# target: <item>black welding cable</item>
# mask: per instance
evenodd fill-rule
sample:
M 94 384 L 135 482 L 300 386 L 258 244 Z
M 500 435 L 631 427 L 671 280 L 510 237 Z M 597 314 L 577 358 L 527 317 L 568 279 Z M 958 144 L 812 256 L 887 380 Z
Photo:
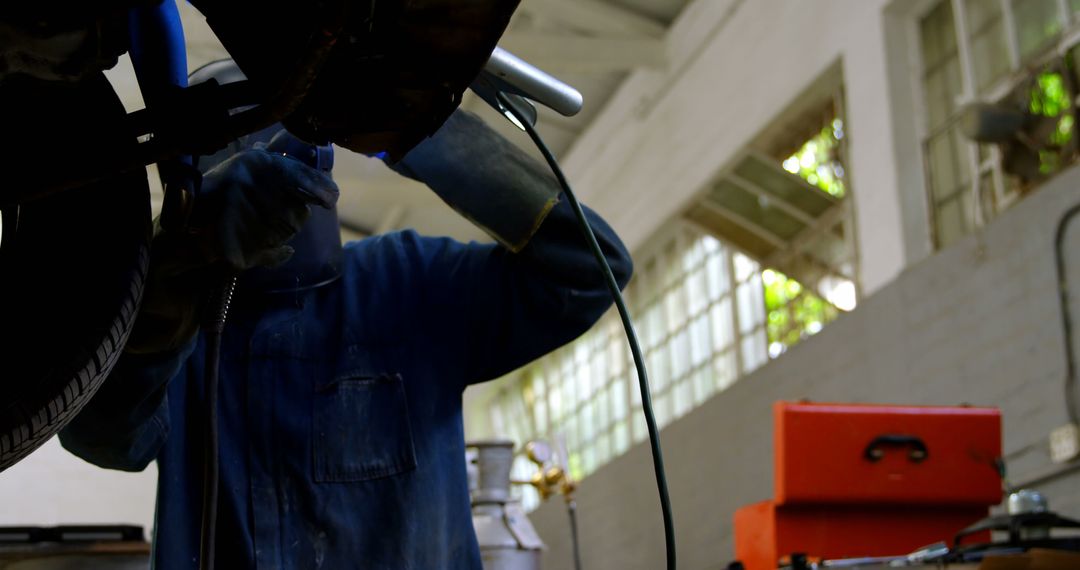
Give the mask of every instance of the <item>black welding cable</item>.
M 207 352 L 204 371 L 205 385 L 205 405 L 206 415 L 204 441 L 204 464 L 199 566 L 201 570 L 213 570 L 216 547 L 216 527 L 219 481 L 219 438 L 218 415 L 219 369 L 222 334 L 237 281 L 235 276 L 227 279 L 210 308 L 206 324 L 206 338 Z
M 1069 301 L 1068 278 L 1063 248 L 1066 231 L 1070 222 L 1080 211 L 1080 203 L 1073 206 L 1063 214 L 1058 223 L 1055 234 L 1054 252 L 1058 291 L 1061 308 L 1063 337 L 1066 361 L 1065 394 L 1068 415 L 1070 422 L 1075 424 L 1080 423 L 1080 403 L 1077 392 L 1077 367 L 1074 354 L 1073 331 L 1070 305 Z
M 627 308 L 616 280 L 579 203 L 555 158 L 526 117 L 502 92 L 497 92 L 497 100 L 517 119 L 549 164 L 574 212 L 583 233 L 599 265 L 618 311 L 631 349 L 638 377 L 643 411 L 648 431 L 656 482 L 660 500 L 665 535 L 667 570 L 676 570 L 676 548 L 672 514 L 661 448 L 659 429 L 654 416 L 647 376 L 641 349 Z

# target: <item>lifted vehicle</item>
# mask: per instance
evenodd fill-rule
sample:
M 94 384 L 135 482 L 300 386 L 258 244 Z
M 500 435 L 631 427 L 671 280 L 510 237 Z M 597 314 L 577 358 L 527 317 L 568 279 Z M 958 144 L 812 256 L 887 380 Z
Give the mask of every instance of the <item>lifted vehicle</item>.
M 53 0 L 41 0 L 0 7 L 0 122 L 4 135 L 0 148 L 0 321 L 5 331 L 0 361 L 0 471 L 26 456 L 63 427 L 93 395 L 120 355 L 137 313 L 149 259 L 151 225 L 145 165 L 158 163 L 166 193 L 161 223 L 169 229 L 183 229 L 185 214 L 197 198 L 198 177 L 186 165 L 192 155 L 210 154 L 237 137 L 281 121 L 295 135 L 317 144 L 331 143 L 362 153 L 387 152 L 391 159 L 402 156 L 444 122 L 489 59 L 519 0 L 192 0 L 249 80 L 224 86 L 211 82 L 187 88 L 183 40 L 172 0 L 102 0 L 71 5 Z M 102 73 L 130 50 L 148 108 L 127 114 Z

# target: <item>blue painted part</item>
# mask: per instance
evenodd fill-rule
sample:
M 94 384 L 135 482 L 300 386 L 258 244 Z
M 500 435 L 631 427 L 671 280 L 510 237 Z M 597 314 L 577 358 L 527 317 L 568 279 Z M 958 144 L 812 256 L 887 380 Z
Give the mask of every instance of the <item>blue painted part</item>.
M 157 101 L 164 89 L 171 86 L 186 87 L 188 74 L 185 42 L 183 29 L 178 9 L 174 0 L 164 0 L 157 6 L 134 8 L 129 15 L 130 30 L 129 34 L 131 55 L 141 91 L 148 106 Z
M 170 87 L 187 87 L 188 73 L 184 32 L 175 0 L 162 0 L 159 5 L 134 8 L 129 14 L 129 30 L 130 54 L 144 101 L 148 108 L 160 103 Z M 162 184 L 167 187 L 174 184 L 190 185 L 185 169 L 158 169 L 162 173 Z M 177 161 L 190 165 L 193 161 L 189 156 Z M 185 179 L 169 179 L 174 177 L 172 173 Z

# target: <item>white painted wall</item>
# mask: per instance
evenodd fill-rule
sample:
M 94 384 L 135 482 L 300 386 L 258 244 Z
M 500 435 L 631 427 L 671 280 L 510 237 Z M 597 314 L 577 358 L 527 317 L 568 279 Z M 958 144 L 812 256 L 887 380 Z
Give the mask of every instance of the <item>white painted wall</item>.
M 149 538 L 152 525 L 155 501 L 156 464 L 141 473 L 130 473 L 104 470 L 83 461 L 64 450 L 55 437 L 24 460 L 0 473 L 0 526 L 48 526 L 64 524 L 135 524 L 143 526 Z
M 732 516 L 739 507 L 773 497 L 772 403 L 776 400 L 834 402 L 996 406 L 1003 412 L 1003 445 L 1009 485 L 1042 490 L 1054 511 L 1073 518 L 1080 516 L 1080 461 L 1057 465 L 1050 462 L 1048 433 L 1069 421 L 1064 396 L 1065 358 L 1057 278 L 1053 258 L 1054 233 L 1063 213 L 1080 202 L 1080 167 L 1073 167 L 975 233 L 911 267 L 852 311 L 664 428 L 661 435 L 679 548 L 680 568 L 687 570 L 723 569 L 734 558 Z M 593 570 L 649 570 L 663 567 L 663 534 L 649 447 L 643 441 L 581 481 L 576 495 L 584 567 Z M 529 516 L 549 550 L 544 552 L 544 569 L 570 568 L 571 546 L 564 503 L 555 497 Z M 1069 298 L 1080 299 L 1080 218 L 1074 218 L 1064 239 Z M 1073 337 L 1072 353 L 1080 355 L 1080 338 Z M 1080 322 L 1080 307 L 1072 306 L 1072 322 Z
M 670 67 L 663 71 L 641 70 L 634 73 L 564 159 L 567 173 L 584 200 L 606 216 L 633 251 L 664 222 L 679 213 L 729 161 L 834 62 L 841 61 L 847 94 L 847 131 L 850 136 L 849 169 L 856 210 L 863 293 L 871 293 L 893 279 L 905 267 L 904 221 L 901 214 L 900 195 L 913 190 L 899 183 L 894 136 L 895 122 L 913 119 L 893 116 L 887 74 L 883 10 L 886 0 L 816 0 L 810 3 L 787 0 L 698 0 L 687 7 L 668 34 Z
M 737 507 L 772 496 L 771 403 L 777 399 L 934 404 L 970 403 L 1002 407 L 1010 483 L 1043 489 L 1055 510 L 1074 517 L 1080 513 L 1080 462 L 1057 467 L 1049 461 L 1047 434 L 1067 420 L 1062 393 L 1064 355 L 1052 257 L 1053 227 L 1063 212 L 1080 201 L 1080 168 L 1070 170 L 972 236 L 933 256 L 929 245 L 922 159 L 918 143 L 920 94 L 912 79 L 918 74 L 910 30 L 913 14 L 928 2 L 918 0 L 696 0 L 680 17 L 669 36 L 671 67 L 664 71 L 637 71 L 565 158 L 566 170 L 585 200 L 606 216 L 632 249 L 639 252 L 650 235 L 684 208 L 695 195 L 831 64 L 840 61 L 845 81 L 850 183 L 856 209 L 862 284 L 866 296 L 860 307 L 662 430 L 680 548 L 680 568 L 722 569 L 733 556 L 731 516 Z M 663 538 L 648 446 L 641 443 L 581 482 L 576 500 L 586 568 L 658 568 L 663 566 Z M 548 547 L 544 568 L 568 568 L 570 545 L 564 505 L 554 499 L 530 516 Z M 1072 293 L 1080 276 L 1077 221 L 1066 245 Z

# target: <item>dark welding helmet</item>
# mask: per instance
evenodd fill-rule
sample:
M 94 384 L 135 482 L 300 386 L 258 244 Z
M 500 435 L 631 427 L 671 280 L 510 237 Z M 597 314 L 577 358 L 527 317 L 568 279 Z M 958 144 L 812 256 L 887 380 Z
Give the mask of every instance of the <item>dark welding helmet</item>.
M 294 249 L 293 255 L 283 264 L 270 268 L 255 268 L 245 271 L 240 278 L 239 287 L 243 290 L 271 293 L 291 293 L 316 288 L 333 282 L 340 277 L 342 250 L 339 222 L 336 207 L 328 208 L 310 206 L 311 215 L 303 227 L 287 244 Z M 195 166 L 204 173 L 237 153 L 251 149 L 262 149 L 284 155 L 330 175 L 333 165 L 333 148 L 329 145 L 312 145 L 292 135 L 278 123 L 259 131 L 243 136 L 211 155 L 195 157 Z M 198 84 L 212 79 L 222 84 L 245 80 L 244 75 L 232 59 L 210 62 L 194 71 L 189 78 L 189 84 Z

